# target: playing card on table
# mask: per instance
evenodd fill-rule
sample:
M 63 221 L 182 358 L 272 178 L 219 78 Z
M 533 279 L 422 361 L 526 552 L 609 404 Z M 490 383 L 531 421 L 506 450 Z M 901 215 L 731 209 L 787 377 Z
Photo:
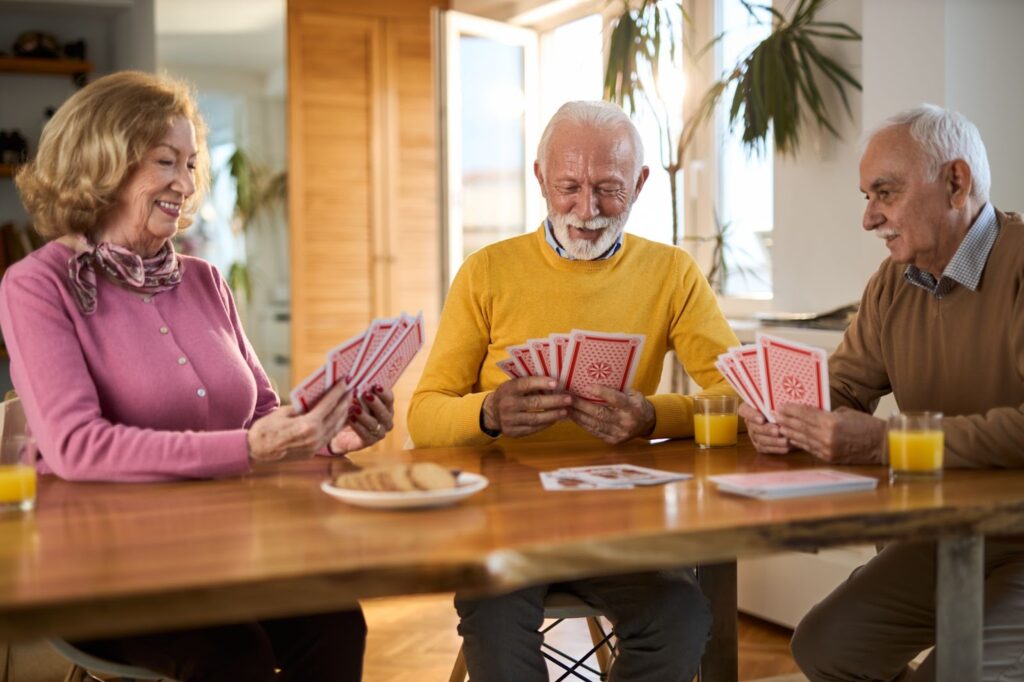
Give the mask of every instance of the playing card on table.
M 536 366 L 528 344 L 522 344 L 520 345 L 507 346 L 506 350 L 517 365 L 523 377 L 524 376 L 543 376 Z
M 290 393 L 290 399 L 296 413 L 302 414 L 313 408 L 328 390 L 326 382 L 327 369 L 325 365 L 321 365 L 317 369 L 298 384 Z
M 806 405 L 827 411 L 830 409 L 830 402 L 827 367 L 827 354 L 823 350 L 761 333 L 756 336 L 761 369 L 762 391 L 767 412 L 775 412 L 781 405 L 792 403 Z
M 357 356 L 366 334 L 363 332 L 343 342 L 327 353 L 326 389 L 332 386 L 340 379 L 346 377 L 354 365 Z
M 515 379 L 524 376 L 519 366 L 513 358 L 509 358 L 496 362 L 497 366 L 510 378 Z
M 374 365 L 364 374 L 359 385 L 355 387 L 355 395 L 361 398 L 364 394 L 376 386 L 386 389 L 392 388 L 412 360 L 422 347 L 424 342 L 424 332 L 422 312 L 405 329 L 395 343 L 388 345 L 386 351 L 381 353 Z
M 597 489 L 609 486 L 602 486 L 590 479 L 585 478 L 575 474 L 558 471 L 551 471 L 549 472 L 539 472 L 541 482 L 544 489 L 548 491 L 589 490 Z M 621 488 L 628 488 L 633 486 L 615 486 Z
M 592 479 L 603 486 L 617 487 L 639 485 L 653 485 L 692 478 L 691 474 L 686 474 L 660 470 L 628 464 L 615 464 L 565 468 L 559 470 L 560 473 L 569 473 L 577 475 L 585 479 Z
M 560 379 L 565 356 L 569 341 L 569 334 L 552 333 L 548 338 L 550 343 L 549 350 L 550 355 L 549 362 L 549 366 L 552 371 L 552 378 Z
M 594 386 L 605 386 L 624 393 L 631 387 L 644 342 L 644 335 L 615 334 L 575 330 L 569 333 L 570 338 L 559 382 L 567 391 L 594 402 L 605 402 L 592 393 Z
M 539 376 L 545 376 L 557 379 L 557 375 L 553 373 L 550 363 L 550 353 L 551 341 L 546 338 L 542 339 L 529 339 L 527 343 L 534 366 Z

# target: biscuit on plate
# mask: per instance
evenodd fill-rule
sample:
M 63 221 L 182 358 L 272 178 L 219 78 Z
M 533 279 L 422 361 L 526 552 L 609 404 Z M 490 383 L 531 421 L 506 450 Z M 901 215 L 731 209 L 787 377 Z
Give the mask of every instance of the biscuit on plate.
M 431 490 L 450 489 L 456 487 L 456 481 L 451 471 L 435 463 L 430 462 L 414 463 L 410 469 L 410 478 L 416 487 L 423 490 Z

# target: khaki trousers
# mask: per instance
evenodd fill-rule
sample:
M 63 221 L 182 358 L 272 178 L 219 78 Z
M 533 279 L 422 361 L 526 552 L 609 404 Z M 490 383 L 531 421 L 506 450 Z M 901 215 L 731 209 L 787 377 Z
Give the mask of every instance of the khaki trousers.
M 797 663 L 812 682 L 857 681 L 901 681 L 924 682 L 934 679 L 934 656 L 930 654 L 915 672 L 907 664 L 935 642 L 935 594 L 937 561 L 934 543 L 901 543 L 887 546 L 872 560 L 855 570 L 848 579 L 806 615 L 793 634 L 792 651 Z M 983 625 L 983 682 L 1024 681 L 1024 543 L 987 538 L 985 552 L 984 620 Z

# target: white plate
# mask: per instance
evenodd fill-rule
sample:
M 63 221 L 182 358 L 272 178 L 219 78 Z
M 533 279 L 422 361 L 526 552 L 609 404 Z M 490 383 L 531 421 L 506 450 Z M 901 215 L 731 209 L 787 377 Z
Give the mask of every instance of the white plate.
M 457 487 L 453 489 L 426 491 L 412 491 L 404 492 L 356 490 L 336 487 L 329 481 L 324 481 L 320 488 L 329 495 L 352 505 L 369 508 L 388 509 L 403 509 L 437 507 L 452 504 L 459 500 L 482 490 L 489 484 L 487 478 L 477 473 L 461 472 L 457 479 Z

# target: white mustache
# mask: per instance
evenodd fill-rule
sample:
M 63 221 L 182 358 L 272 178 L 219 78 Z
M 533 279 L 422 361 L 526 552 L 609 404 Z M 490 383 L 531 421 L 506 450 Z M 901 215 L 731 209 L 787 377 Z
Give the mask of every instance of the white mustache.
M 595 231 L 605 229 L 612 225 L 612 220 L 604 216 L 600 216 L 593 219 L 584 221 L 574 220 L 567 220 L 564 226 L 582 230 Z
M 883 239 L 887 239 L 898 236 L 899 232 L 893 229 L 889 228 L 879 228 L 875 230 L 875 234 L 878 238 Z

